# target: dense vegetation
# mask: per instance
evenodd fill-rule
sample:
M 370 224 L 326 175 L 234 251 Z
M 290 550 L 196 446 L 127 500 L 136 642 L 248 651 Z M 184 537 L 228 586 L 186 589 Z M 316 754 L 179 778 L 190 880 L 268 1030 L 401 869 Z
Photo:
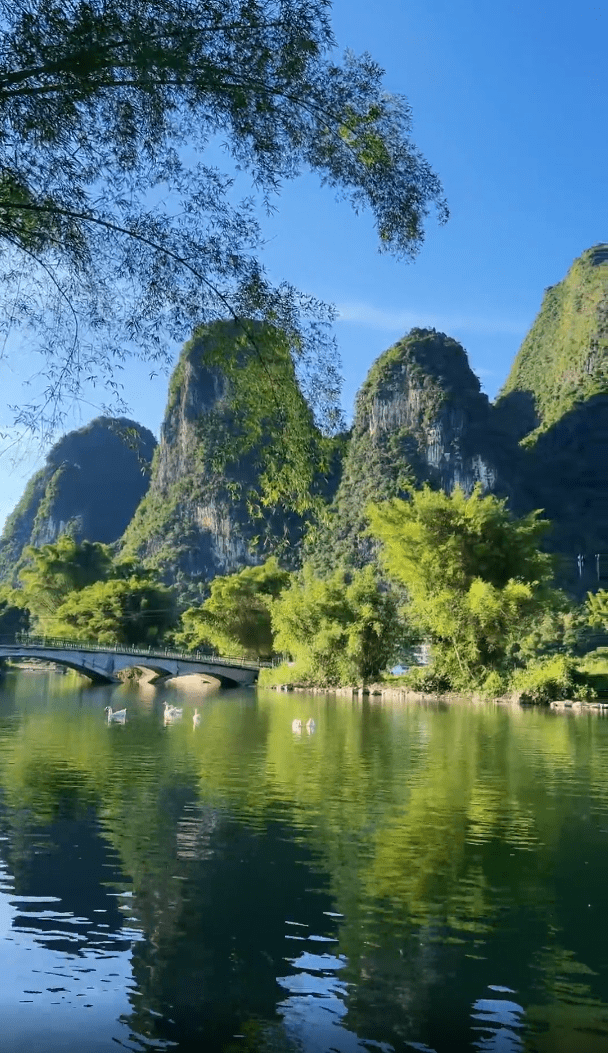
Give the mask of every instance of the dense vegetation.
M 574 263 L 563 281 L 546 289 L 541 309 L 517 356 L 497 403 L 507 413 L 512 409 L 513 423 L 528 444 L 533 444 L 540 434 L 566 415 L 580 402 L 606 392 L 608 381 L 608 245 L 599 244 L 583 253 Z
M 62 535 L 56 543 L 26 550 L 27 561 L 20 573 L 21 589 L 13 590 L 5 589 L 5 602 L 9 605 L 22 607 L 28 612 L 32 630 L 45 635 L 83 641 L 95 641 L 105 644 L 150 644 L 159 641 L 175 622 L 175 603 L 172 591 L 158 582 L 150 572 L 143 569 L 133 560 L 113 560 L 110 547 L 99 543 L 78 543 L 68 535 Z
M 310 562 L 291 574 L 274 559 L 232 575 L 215 577 L 208 600 L 177 615 L 175 594 L 134 559 L 113 557 L 110 548 L 99 543 L 78 543 L 65 534 L 55 544 L 27 549 L 20 590 L 4 589 L 0 619 L 15 632 L 31 623 L 33 630 L 49 635 L 108 643 L 154 644 L 166 639 L 184 649 L 208 648 L 255 657 L 281 656 L 281 664 L 265 675 L 265 683 L 331 687 L 366 684 L 381 679 L 397 661 L 411 661 L 414 643 L 423 641 L 430 650 L 431 664 L 412 667 L 405 680 L 410 686 L 435 691 L 475 691 L 488 697 L 514 690 L 532 701 L 592 694 L 589 678 L 577 662 L 577 651 L 589 626 L 608 626 L 608 593 L 599 592 L 580 613 L 568 608 L 566 597 L 553 586 L 553 559 L 538 546 L 549 525 L 535 513 L 519 519 L 507 511 L 506 502 L 475 488 L 469 496 L 457 487 L 450 496 L 426 486 L 401 499 L 368 505 L 369 531 L 379 544 L 383 575 L 373 565 L 319 576 Z

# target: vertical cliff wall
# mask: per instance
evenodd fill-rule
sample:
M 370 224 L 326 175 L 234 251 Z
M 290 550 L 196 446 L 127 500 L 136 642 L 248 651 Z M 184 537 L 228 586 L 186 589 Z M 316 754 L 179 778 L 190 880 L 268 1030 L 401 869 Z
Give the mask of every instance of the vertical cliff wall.
M 270 509 L 260 504 L 261 476 L 268 469 L 267 452 L 279 464 L 281 456 L 280 436 L 270 448 L 262 405 L 256 418 L 255 403 L 260 383 L 268 383 L 267 370 L 272 367 L 278 413 L 283 399 L 293 400 L 307 419 L 311 416 L 297 384 L 290 354 L 268 350 L 261 356 L 255 347 L 242 345 L 235 361 L 228 356 L 225 366 L 216 353 L 216 339 L 231 340 L 232 326 L 226 324 L 202 330 L 185 346 L 170 383 L 168 402 L 153 466 L 150 487 L 121 543 L 126 554 L 135 554 L 180 586 L 180 590 L 195 597 L 197 584 L 201 588 L 212 579 L 261 562 L 273 552 L 283 552 L 287 563 L 292 562 L 303 531 L 301 519 L 280 506 Z M 235 387 L 245 385 L 249 402 L 247 421 L 240 414 L 234 399 Z
M 546 290 L 540 312 L 523 343 L 495 406 L 505 425 L 526 447 L 533 467 L 534 505 L 542 508 L 555 525 L 547 544 L 562 557 L 561 579 L 569 589 L 582 595 L 589 589 L 608 586 L 608 244 L 599 244 L 586 251 L 574 262 L 564 280 Z
M 377 359 L 357 396 L 352 432 L 344 462 L 342 478 L 330 516 L 330 527 L 316 547 L 317 555 L 322 548 L 325 562 L 345 561 L 356 565 L 369 559 L 370 543 L 364 534 L 366 526 L 365 509 L 366 503 L 403 495 L 408 486 L 426 483 L 449 492 L 459 485 L 468 493 L 479 482 L 484 490 L 510 497 L 517 506 L 525 489 L 525 454 L 509 434 L 502 434 L 501 424 L 470 367 L 464 348 L 455 340 L 432 329 L 414 329 Z

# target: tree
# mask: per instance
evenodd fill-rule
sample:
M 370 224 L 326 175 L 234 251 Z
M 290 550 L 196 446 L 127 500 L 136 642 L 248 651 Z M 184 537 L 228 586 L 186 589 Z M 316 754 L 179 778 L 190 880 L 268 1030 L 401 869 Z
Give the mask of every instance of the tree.
M 127 644 L 132 645 L 150 645 L 158 642 L 173 625 L 175 620 L 173 591 L 151 579 L 144 579 L 138 575 L 130 578 L 114 578 L 104 581 L 99 581 L 80 590 L 70 593 L 56 611 L 52 623 L 52 631 L 59 636 L 82 641 L 92 640 L 105 645 Z
M 19 590 L 14 590 L 7 586 L 0 586 L 0 638 L 14 638 L 17 633 L 28 631 L 30 622 L 29 610 L 25 607 L 22 595 Z
M 460 689 L 491 685 L 494 690 L 516 665 L 522 641 L 545 611 L 559 603 L 560 597 L 549 585 L 553 575 L 552 558 L 538 548 L 549 526 L 536 512 L 519 519 L 512 516 L 503 501 L 491 495 L 483 496 L 479 484 L 468 497 L 459 487 L 449 495 L 429 489 L 412 490 L 408 501 L 396 499 L 368 509 L 372 535 L 382 543 L 381 557 L 390 576 L 406 587 L 408 595 L 408 615 L 413 625 L 432 642 L 434 676 L 439 686 Z
M 288 583 L 290 574 L 280 568 L 277 559 L 272 557 L 261 566 L 246 568 L 237 574 L 216 577 L 211 584 L 210 596 L 201 607 L 187 609 L 182 616 L 182 627 L 175 640 L 191 649 L 209 645 L 216 648 L 222 653 L 238 652 L 253 657 L 269 658 L 273 652 L 273 637 L 270 612 L 270 601 L 278 596 Z
M 54 632 L 53 625 L 58 608 L 69 595 L 107 577 L 112 571 L 112 559 L 109 546 L 96 542 L 77 542 L 68 535 L 61 535 L 55 543 L 36 548 L 30 545 L 26 548 L 25 555 L 29 561 L 18 574 L 23 586 L 23 600 L 36 621 L 38 630 L 44 633 Z
M 170 343 L 190 335 L 197 325 L 230 318 L 255 347 L 257 341 L 249 320 L 270 322 L 288 345 L 306 393 L 329 424 L 339 395 L 332 345 L 324 328 L 332 313 L 287 285 L 271 286 L 259 261 L 262 238 L 252 198 L 234 203 L 233 180 L 204 161 L 205 151 L 219 136 L 235 168 L 248 172 L 261 202 L 272 210 L 281 182 L 309 169 L 359 209 L 371 209 L 382 248 L 411 259 L 418 252 L 431 206 L 446 220 L 447 211 L 438 179 L 410 140 L 411 112 L 406 99 L 385 93 L 381 70 L 368 55 L 337 60 L 325 0 L 69 0 L 1 0 L 3 38 L 0 65 L 0 237 L 4 246 L 2 281 L 4 327 L 25 323 L 33 347 L 44 354 L 43 389 L 17 411 L 17 420 L 31 427 L 57 427 L 66 396 L 80 398 L 89 383 L 102 382 L 120 400 L 116 369 L 131 350 L 150 361 L 168 362 Z
M 300 682 L 323 686 L 345 685 L 367 683 L 377 678 L 396 656 L 402 630 L 397 614 L 397 606 L 391 594 L 380 588 L 375 570 L 370 566 L 349 575 L 339 570 L 326 580 L 315 577 L 312 567 L 305 565 L 302 573 L 272 604 L 271 610 L 276 650 L 291 655 L 296 664 L 290 675 Z

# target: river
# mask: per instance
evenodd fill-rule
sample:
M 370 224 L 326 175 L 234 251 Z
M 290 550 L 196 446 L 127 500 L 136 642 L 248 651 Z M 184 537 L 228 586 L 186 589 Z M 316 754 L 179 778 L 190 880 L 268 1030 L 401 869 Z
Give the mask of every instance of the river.
M 608 718 L 494 706 L 391 704 L 249 690 L 192 694 L 168 685 L 94 688 L 72 675 L 9 673 L 0 684 L 0 1045 L 1 1053 L 105 1053 L 119 1048 L 190 1053 L 360 1053 L 364 1051 L 597 1053 L 608 1050 Z M 166 699 L 184 707 L 183 721 L 164 727 L 161 708 Z M 128 708 L 126 725 L 108 725 L 103 712 L 106 705 Z M 315 721 L 314 731 L 293 732 L 293 718 Z M 193 727 L 194 704 L 202 717 Z

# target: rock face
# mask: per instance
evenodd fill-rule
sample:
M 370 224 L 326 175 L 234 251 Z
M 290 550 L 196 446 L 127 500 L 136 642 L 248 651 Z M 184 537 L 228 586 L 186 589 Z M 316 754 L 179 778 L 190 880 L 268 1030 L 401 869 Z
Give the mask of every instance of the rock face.
M 503 421 L 527 451 L 533 471 L 533 506 L 543 508 L 554 526 L 547 545 L 562 557 L 560 578 L 569 591 L 583 595 L 589 589 L 608 586 L 608 245 L 602 244 L 589 249 L 576 260 L 562 282 L 546 290 L 540 312 L 523 343 L 495 407 Z
M 511 416 L 513 425 L 528 445 L 534 443 L 538 436 L 567 415 L 576 405 L 608 391 L 608 244 L 599 244 L 583 253 L 574 263 L 563 281 L 546 289 L 541 309 L 530 331 L 524 340 L 496 405 L 506 417 Z
M 99 417 L 83 428 L 67 434 L 54 445 L 47 457 L 46 464 L 30 480 L 18 505 L 8 518 L 0 542 L 0 581 L 13 580 L 26 545 L 40 546 L 55 541 L 62 532 L 69 531 L 76 539 L 112 543 L 121 536 L 148 487 L 151 462 L 156 440 L 150 431 L 128 419 Z
M 325 564 L 344 562 L 355 565 L 366 562 L 370 555 L 370 542 L 364 536 L 366 503 L 404 495 L 406 487 L 426 482 L 449 493 L 458 485 L 469 493 L 478 482 L 485 491 L 510 497 L 513 505 L 520 505 L 525 486 L 525 456 L 509 433 L 503 433 L 501 420 L 494 411 L 468 363 L 466 352 L 457 341 L 432 329 L 415 329 L 382 355 L 373 366 L 358 395 L 352 432 L 344 463 L 342 479 L 333 506 L 330 527 L 320 543 Z
M 135 554 L 162 573 L 167 581 L 177 583 L 181 594 L 194 600 L 215 576 L 228 574 L 262 562 L 283 545 L 292 550 L 298 546 L 303 521 L 279 508 L 272 511 L 251 507 L 256 502 L 262 469 L 258 446 L 243 454 L 235 453 L 244 425 L 235 412 L 232 397 L 234 381 L 213 354 L 217 327 L 201 332 L 185 346 L 170 383 L 168 403 L 161 431 L 161 440 L 154 459 L 150 488 L 121 542 L 124 554 Z M 241 376 L 248 378 L 254 395 L 259 362 L 253 349 L 244 347 L 236 364 Z M 290 358 L 286 357 L 281 367 L 283 373 L 278 382 L 306 407 L 297 385 Z M 230 325 L 224 325 L 222 339 L 230 338 Z M 267 442 L 261 425 L 258 444 Z

